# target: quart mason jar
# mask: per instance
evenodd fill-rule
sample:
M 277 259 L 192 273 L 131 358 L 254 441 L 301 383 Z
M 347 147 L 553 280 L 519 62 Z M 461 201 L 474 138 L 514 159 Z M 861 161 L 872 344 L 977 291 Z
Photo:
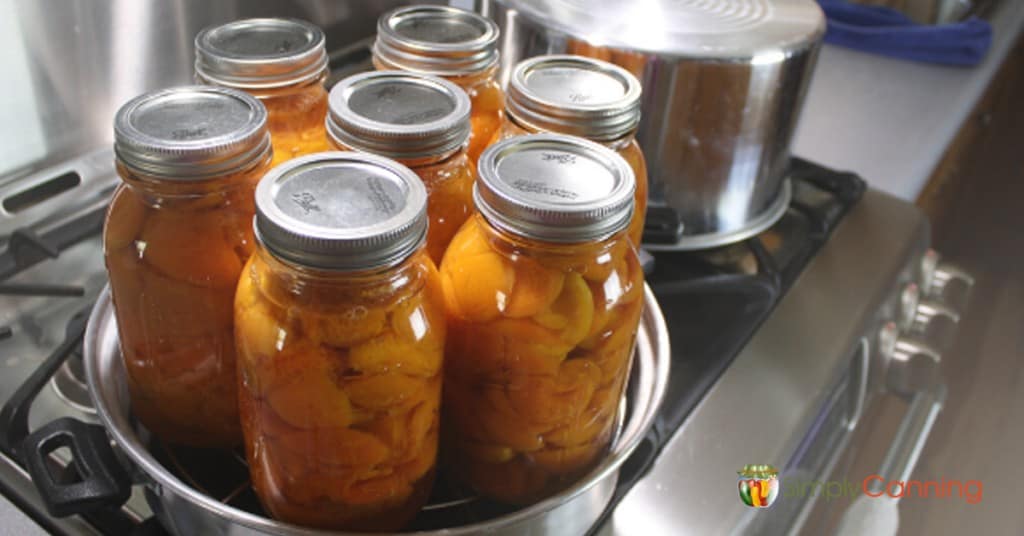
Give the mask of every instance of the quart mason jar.
M 239 280 L 235 304 L 240 412 L 252 482 L 265 510 L 279 520 L 315 527 L 364 531 L 398 530 L 417 513 L 426 500 L 432 484 L 437 453 L 445 325 L 442 293 L 437 272 L 423 247 L 427 226 L 425 189 L 412 171 L 383 157 L 351 152 L 329 152 L 297 158 L 273 169 L 257 187 L 255 224 L 259 245 Z
M 563 135 L 541 134 L 508 139 L 491 146 L 480 158 L 480 176 L 474 191 L 478 211 L 454 237 L 440 269 L 449 327 L 445 369 L 445 425 L 452 472 L 483 496 L 507 503 L 528 504 L 569 487 L 599 462 L 612 442 L 619 405 L 628 374 L 642 307 L 643 275 L 635 250 L 625 233 L 633 211 L 633 176 L 628 164 L 611 150 L 589 141 Z
M 378 21 L 377 38 L 373 48 L 373 63 L 378 70 L 403 70 L 442 77 L 460 86 L 469 95 L 472 106 L 471 122 L 472 126 L 468 151 L 469 158 L 474 164 L 487 146 L 500 126 L 504 108 L 504 94 L 496 78 L 499 55 L 497 45 L 499 30 L 494 22 L 474 12 L 443 6 L 410 6 L 396 9 L 383 15 Z
M 238 276 L 254 247 L 252 226 L 255 184 L 267 169 L 272 156 L 264 107 L 255 98 L 231 89 L 199 86 L 170 89 L 142 95 L 122 106 L 115 118 L 115 149 L 118 173 L 124 182 L 115 192 L 104 229 L 104 248 L 133 411 L 142 423 L 164 441 L 195 446 L 234 446 L 241 441 L 235 383 L 235 353 L 233 333 L 233 299 Z
M 641 85 L 634 76 L 619 66 L 583 56 L 551 55 L 527 59 L 516 65 L 509 82 L 506 115 L 496 139 L 506 139 L 513 136 L 543 132 L 552 132 L 579 136 L 602 144 L 615 151 L 627 161 L 632 169 L 636 182 L 634 215 L 627 234 L 637 248 L 642 242 L 648 194 L 648 178 L 644 156 L 634 136 L 640 120 Z
M 198 82 L 242 90 L 260 99 L 269 111 L 268 125 L 274 150 L 273 166 L 298 156 L 329 150 L 323 122 L 327 111 L 327 92 L 324 86 L 328 69 L 324 34 L 317 26 L 299 19 L 269 19 L 240 20 L 202 30 L 195 38 L 195 71 Z
M 428 214 L 430 223 L 427 238 L 427 250 L 434 262 L 438 265 L 452 237 L 473 211 L 472 186 L 475 179 L 475 168 L 466 156 L 466 143 L 470 130 L 470 102 L 464 91 L 455 85 L 442 79 L 418 74 L 391 71 L 363 73 L 342 80 L 331 89 L 327 125 L 329 137 L 336 149 L 362 151 L 392 158 L 409 167 L 421 178 L 428 192 Z

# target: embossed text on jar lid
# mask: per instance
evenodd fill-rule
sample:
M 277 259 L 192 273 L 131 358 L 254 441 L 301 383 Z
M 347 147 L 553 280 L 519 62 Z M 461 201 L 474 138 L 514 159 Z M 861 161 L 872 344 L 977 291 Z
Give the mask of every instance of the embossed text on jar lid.
M 498 59 L 497 40 L 500 31 L 493 21 L 473 12 L 446 6 L 408 6 L 386 13 L 378 20 L 377 37 L 374 47 L 374 54 L 381 60 L 395 68 L 443 76 L 471 75 L 496 66 Z
M 479 162 L 479 178 L 474 187 L 474 199 L 478 210 L 493 225 L 514 234 L 551 242 L 581 242 L 605 239 L 625 229 L 633 215 L 635 179 L 629 164 L 615 152 L 599 144 L 575 137 L 558 134 L 536 134 L 510 138 L 492 145 L 481 156 Z
M 211 86 L 186 86 L 155 91 L 138 96 L 122 106 L 115 116 L 115 153 L 123 165 L 136 172 L 174 180 L 203 180 L 245 169 L 270 152 L 270 140 L 267 131 L 267 110 L 256 98 L 237 90 Z
M 641 84 L 632 74 L 618 66 L 596 59 L 570 55 L 550 55 L 531 58 L 519 63 L 513 72 L 508 85 L 507 110 L 513 119 L 530 129 L 576 135 L 599 141 L 609 141 L 619 139 L 635 130 L 639 124 L 641 112 L 640 102 Z
M 221 25 L 205 28 L 195 38 L 195 70 L 200 80 L 219 85 L 244 89 L 265 89 L 295 85 L 320 78 L 326 71 L 328 64 L 324 34 L 317 26 L 301 20 L 289 19 L 259 18 L 236 21 Z
M 282 260 L 317 269 L 352 271 L 392 266 L 406 259 L 424 243 L 427 229 L 426 203 L 427 193 L 419 177 L 405 166 L 380 156 L 353 152 L 327 152 L 296 158 L 274 168 L 257 185 L 255 229 L 258 238 L 271 253 Z
M 348 147 L 398 159 L 412 159 L 450 154 L 465 144 L 470 134 L 470 101 L 465 92 L 457 86 L 441 78 L 397 71 L 378 71 L 355 75 L 342 80 L 332 88 L 329 98 L 329 113 L 326 121 L 328 134 L 337 142 Z

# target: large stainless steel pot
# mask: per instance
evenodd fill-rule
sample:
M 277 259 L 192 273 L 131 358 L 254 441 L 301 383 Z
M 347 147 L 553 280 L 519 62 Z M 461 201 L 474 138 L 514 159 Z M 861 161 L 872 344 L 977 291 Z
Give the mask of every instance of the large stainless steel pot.
M 102 294 L 92 312 L 84 342 L 84 362 L 87 380 L 97 413 L 111 438 L 131 468 L 135 482 L 146 486 L 151 505 L 165 527 L 177 535 L 225 535 L 229 534 L 322 535 L 328 533 L 279 522 L 218 501 L 181 480 L 157 459 L 144 432 L 132 418 L 117 330 L 108 288 Z M 645 290 L 645 307 L 637 339 L 637 349 L 628 391 L 623 403 L 621 432 L 608 457 L 574 487 L 535 505 L 469 525 L 452 525 L 439 530 L 414 533 L 419 534 L 469 535 L 474 534 L 513 535 L 583 534 L 599 518 L 614 491 L 619 467 L 641 442 L 653 423 L 667 384 L 670 360 L 668 332 L 658 305 L 649 288 Z
M 501 26 L 502 66 L 505 77 L 519 60 L 541 54 L 574 53 L 601 58 L 623 66 L 638 76 L 643 86 L 642 119 L 637 136 L 647 158 L 650 175 L 650 205 L 645 243 L 653 249 L 696 249 L 731 243 L 756 234 L 776 221 L 788 206 L 788 187 L 784 180 L 790 142 L 826 22 L 815 0 L 486 0 L 478 8 Z

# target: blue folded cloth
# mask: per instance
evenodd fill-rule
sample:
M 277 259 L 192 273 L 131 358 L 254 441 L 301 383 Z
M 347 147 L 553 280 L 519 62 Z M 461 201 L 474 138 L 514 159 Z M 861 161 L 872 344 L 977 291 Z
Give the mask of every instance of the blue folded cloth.
M 981 62 L 992 42 L 992 29 L 989 23 L 975 17 L 956 23 L 940 25 L 923 25 L 915 23 L 902 13 L 887 7 L 852 4 L 844 0 L 818 0 L 827 18 L 827 30 L 824 42 L 872 53 L 916 61 L 951 65 L 970 66 Z

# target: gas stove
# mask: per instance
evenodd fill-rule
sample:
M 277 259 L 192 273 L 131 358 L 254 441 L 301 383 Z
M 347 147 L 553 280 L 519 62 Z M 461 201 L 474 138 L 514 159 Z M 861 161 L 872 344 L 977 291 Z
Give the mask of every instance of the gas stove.
M 941 264 L 928 247 L 928 223 L 913 206 L 867 189 L 860 178 L 793 158 L 788 172 L 793 200 L 784 216 L 766 232 L 737 244 L 703 252 L 657 252 L 647 279 L 666 317 L 673 355 L 669 387 L 656 425 L 622 469 L 612 501 L 592 534 L 628 534 L 643 529 L 654 534 L 711 533 L 745 530 L 772 533 L 798 530 L 814 506 L 813 501 L 788 501 L 766 513 L 745 508 L 731 489 L 736 470 L 749 463 L 774 463 L 782 468 L 781 478 L 827 475 L 871 399 L 894 391 L 933 414 L 941 404 L 941 383 L 903 371 L 922 355 L 939 354 L 926 343 L 937 311 L 948 311 L 946 283 L 956 280 L 969 284 L 969 277 Z M 24 469 L 21 442 L 27 433 L 65 416 L 97 424 L 81 371 L 81 338 L 87 313 L 105 283 L 100 238 L 103 205 L 116 183 L 109 151 L 100 151 L 60 167 L 44 171 L 1 194 L 6 209 L 11 198 L 29 207 L 0 226 L 6 250 L 0 257 L 1 300 L 0 389 L 0 490 L 48 531 L 63 534 L 159 534 L 162 530 L 138 486 L 122 505 L 61 518 L 51 516 Z M 225 474 L 207 493 L 241 508 L 257 511 L 240 458 L 168 449 L 160 457 L 189 480 L 188 463 L 211 464 Z M 58 470 L 69 458 L 59 449 L 50 456 Z M 926 427 L 908 432 L 915 439 L 928 436 Z

